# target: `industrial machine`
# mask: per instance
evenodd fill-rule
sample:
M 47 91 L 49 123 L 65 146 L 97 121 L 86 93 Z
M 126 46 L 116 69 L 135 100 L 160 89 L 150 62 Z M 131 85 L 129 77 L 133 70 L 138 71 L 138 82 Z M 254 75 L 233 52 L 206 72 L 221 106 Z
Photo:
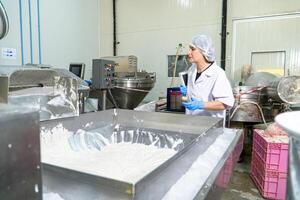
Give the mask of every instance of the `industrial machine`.
M 61 69 L 50 68 L 39 65 L 26 65 L 24 66 L 0 66 L 0 73 L 1 74 L 0 81 L 1 85 L 0 100 L 4 103 L 35 108 L 39 110 L 40 114 L 40 120 L 45 120 L 59 118 L 63 117 L 78 116 L 80 112 L 83 112 L 85 99 L 89 96 L 89 88 L 83 80 L 67 70 Z
M 75 118 L 67 118 L 41 122 L 41 133 L 42 155 L 44 193 L 58 194 L 61 198 L 74 200 L 85 199 L 129 199 L 133 200 L 144 199 L 218 199 L 230 180 L 231 173 L 242 148 L 242 134 L 241 130 L 222 128 L 222 119 L 199 116 L 177 115 L 167 113 L 147 112 L 141 112 L 119 109 L 112 109 L 93 113 L 87 113 Z M 119 167 L 123 166 L 122 160 L 113 160 L 115 167 L 110 167 L 110 173 L 97 174 L 107 163 L 103 161 L 98 170 L 93 171 L 95 159 L 99 159 L 98 154 L 108 146 L 126 143 L 132 145 L 148 145 L 160 149 L 170 149 L 176 152 L 171 157 L 149 171 L 143 171 L 135 181 L 129 178 L 118 179 L 115 174 L 130 174 L 140 167 L 131 165 L 121 173 L 117 173 Z M 133 154 L 128 153 L 124 150 L 122 157 L 136 158 Z M 80 159 L 86 159 L 84 155 L 89 156 L 88 162 Z M 75 160 L 68 160 L 69 156 L 76 158 Z M 112 158 L 116 154 L 112 153 L 108 158 Z M 62 151 L 53 154 L 53 151 Z
M 298 76 L 276 77 L 276 76 L 266 72 L 259 72 L 251 75 L 245 82 L 245 86 L 236 86 L 233 91 L 235 98 L 235 103 L 234 107 L 231 111 L 230 117 L 230 121 L 243 122 L 248 122 L 259 123 L 268 121 L 272 121 L 277 114 L 285 111 L 289 109 L 289 105 L 294 104 L 300 103 L 300 77 Z
M 47 197 L 52 197 L 56 199 L 76 200 L 89 199 L 136 199 L 173 199 L 180 194 L 179 199 L 218 199 L 228 184 L 234 165 L 242 148 L 242 133 L 239 129 L 222 129 L 222 120 L 215 118 L 167 114 L 169 113 L 142 112 L 114 109 L 84 114 L 77 117 L 56 119 L 39 122 L 37 112 L 28 107 L 24 108 L 2 104 L 0 108 L 0 124 L 2 128 L 0 135 L 1 151 L 2 155 L 0 161 L 2 166 L 6 166 L 0 170 L 1 175 L 0 194 L 4 199 L 18 199 L 22 198 L 38 200 Z M 98 154 L 107 146 L 126 143 L 132 145 L 145 145 L 158 150 L 170 149 L 175 153 L 159 164 L 146 171 L 141 171 L 135 181 L 125 177 L 121 181 L 114 176 L 114 171 L 122 165 L 121 160 L 111 160 L 115 167 L 110 169 L 111 174 L 97 175 L 97 171 L 102 169 L 106 162 L 100 163 L 99 167 L 94 172 L 90 170 L 99 160 Z M 131 174 L 137 166 L 129 166 L 123 173 Z M 89 162 L 81 162 L 85 155 L 89 157 Z M 131 153 L 120 156 L 135 158 Z M 107 156 L 108 160 L 114 156 L 113 152 Z M 77 158 L 70 161 L 70 153 Z
M 136 66 L 129 62 L 131 64 L 126 63 L 125 67 L 120 63 L 115 63 L 116 58 L 112 59 L 108 57 L 104 59 L 93 59 L 93 66 L 92 83 L 91 88 L 90 97 L 97 98 L 99 99 L 99 109 L 104 110 L 108 107 L 112 108 L 113 107 L 118 108 L 129 109 L 133 109 L 138 106 L 138 105 L 150 91 L 153 87 L 155 82 L 155 73 L 142 72 L 138 72 Z M 130 56 L 128 59 L 130 60 Z

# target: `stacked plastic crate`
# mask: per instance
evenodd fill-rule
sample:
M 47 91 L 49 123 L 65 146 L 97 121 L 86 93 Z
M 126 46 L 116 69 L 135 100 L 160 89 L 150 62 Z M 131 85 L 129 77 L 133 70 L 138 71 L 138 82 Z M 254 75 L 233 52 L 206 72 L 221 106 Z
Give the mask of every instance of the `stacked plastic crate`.
M 272 124 L 267 130 L 261 130 L 255 129 L 253 136 L 253 145 L 251 167 L 250 175 L 253 180 L 261 193 L 263 197 L 271 199 L 285 199 L 286 193 L 287 176 L 288 164 L 288 136 L 283 130 Z

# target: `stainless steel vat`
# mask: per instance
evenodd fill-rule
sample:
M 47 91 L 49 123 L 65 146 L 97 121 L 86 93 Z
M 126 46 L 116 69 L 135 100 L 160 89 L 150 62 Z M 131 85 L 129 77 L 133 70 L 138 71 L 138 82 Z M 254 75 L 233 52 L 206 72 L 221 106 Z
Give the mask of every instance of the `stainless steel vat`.
M 270 109 L 269 111 L 265 108 L 263 109 L 261 113 L 260 106 L 265 104 L 268 103 L 268 99 L 269 97 L 267 93 L 267 88 L 265 87 L 243 86 L 238 86 L 233 88 L 233 91 L 235 99 L 235 104 L 232 110 L 231 117 L 231 121 L 250 122 L 261 122 L 263 121 L 262 116 L 262 114 L 266 114 L 270 115 Z
M 231 121 L 250 122 L 257 122 L 272 121 L 276 114 L 281 112 L 290 104 L 300 104 L 300 76 L 291 76 L 278 78 L 272 74 L 266 73 L 258 73 L 254 74 L 247 79 L 246 83 L 253 86 L 238 86 L 233 89 L 233 91 L 235 98 L 235 103 L 231 116 Z
M 203 199 L 207 198 L 216 199 L 214 195 L 219 194 L 218 185 L 213 185 L 217 177 L 229 156 L 234 150 L 237 143 L 241 136 L 241 132 L 237 130 L 218 128 L 222 126 L 222 119 L 213 118 L 171 114 L 163 113 L 153 113 L 124 110 L 107 110 L 101 112 L 85 114 L 75 118 L 69 118 L 47 121 L 41 123 L 42 130 L 55 130 L 55 127 L 59 125 L 64 127 L 68 131 L 74 132 L 79 129 L 90 131 L 111 124 L 118 124 L 122 127 L 133 128 L 141 130 L 153 131 L 156 134 L 160 135 L 165 139 L 167 135 L 180 138 L 185 141 L 179 151 L 175 155 L 138 181 L 137 183 L 124 182 L 88 174 L 83 171 L 74 171 L 71 166 L 67 169 L 45 163 L 43 166 L 43 182 L 46 192 L 56 193 L 66 200 L 70 199 L 74 200 L 79 199 L 153 199 L 168 199 L 165 195 L 174 195 L 173 189 L 178 187 L 177 183 L 184 181 L 186 175 L 193 172 L 199 173 L 203 175 L 202 181 L 193 179 L 192 181 L 197 181 L 197 184 L 189 183 L 189 187 L 196 187 L 195 192 L 191 194 L 188 192 L 180 192 L 182 188 L 174 189 L 183 195 L 189 195 L 199 199 Z M 223 145 L 227 139 L 227 143 L 222 150 L 219 156 L 209 157 L 206 152 L 219 141 Z M 203 163 L 202 155 L 206 155 L 214 165 L 211 167 L 209 172 L 205 172 L 207 168 L 199 166 L 196 171 L 193 171 L 195 163 Z M 141 142 L 147 143 L 149 137 L 142 137 Z M 125 135 L 124 138 L 132 138 Z M 222 137 L 227 138 L 223 141 Z

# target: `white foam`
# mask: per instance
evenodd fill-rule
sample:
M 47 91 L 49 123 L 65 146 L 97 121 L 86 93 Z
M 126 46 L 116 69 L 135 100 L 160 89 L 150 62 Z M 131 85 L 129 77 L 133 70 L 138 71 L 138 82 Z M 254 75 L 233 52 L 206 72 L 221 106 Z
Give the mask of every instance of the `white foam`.
M 133 183 L 135 183 L 158 166 L 174 155 L 176 151 L 172 149 L 164 148 L 159 148 L 152 146 L 141 144 L 136 144 L 121 142 L 123 143 L 113 143 L 107 145 L 99 151 L 98 149 L 92 148 L 83 148 L 76 151 L 69 146 L 68 138 L 74 134 L 58 125 L 52 133 L 42 133 L 41 141 L 42 153 L 42 162 L 70 169 L 95 175 Z

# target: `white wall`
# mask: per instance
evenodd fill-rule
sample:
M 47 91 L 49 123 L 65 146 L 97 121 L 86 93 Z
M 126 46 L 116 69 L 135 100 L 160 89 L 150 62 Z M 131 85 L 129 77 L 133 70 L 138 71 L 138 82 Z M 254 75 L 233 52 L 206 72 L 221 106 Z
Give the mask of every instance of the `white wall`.
M 218 0 L 122 0 L 117 0 L 117 38 L 120 43 L 117 49 L 117 55 L 128 55 L 132 54 L 138 56 L 138 68 L 157 73 L 157 84 L 145 100 L 152 100 L 165 93 L 171 79 L 167 77 L 167 55 L 175 54 L 178 43 L 188 44 L 193 36 L 200 33 L 212 35 L 215 45 L 218 65 L 220 61 L 220 51 L 221 13 L 222 1 Z M 53 65 L 57 67 L 67 67 L 70 62 L 83 62 L 87 64 L 87 78 L 91 77 L 91 63 L 93 58 L 103 56 L 109 56 L 113 54 L 113 33 L 112 0 L 31 0 L 32 20 L 32 56 L 30 51 L 29 0 L 21 0 L 22 4 L 23 34 L 24 64 L 32 61 L 37 64 L 39 60 L 37 13 L 37 2 L 40 1 L 41 37 L 41 63 Z M 229 34 L 227 40 L 226 73 L 230 75 L 232 62 L 233 20 L 290 13 L 300 12 L 300 0 L 242 0 L 228 0 L 228 22 L 227 30 Z M 0 48 L 7 47 L 17 49 L 16 59 L 11 60 L 3 59 L 0 55 L 0 65 L 22 65 L 20 23 L 19 0 L 1 0 L 8 12 L 11 29 L 6 39 L 0 41 Z M 297 44 L 298 39 L 294 37 L 293 42 Z M 247 37 L 247 41 L 251 41 L 251 37 Z M 244 40 L 236 42 L 243 44 Z M 293 56 L 299 60 L 297 54 Z
M 240 0 L 230 0 L 228 6 L 228 18 L 227 25 L 229 34 L 227 40 L 227 49 L 226 70 L 228 75 L 237 83 L 240 79 L 240 69 L 243 64 L 250 64 L 251 52 L 256 51 L 264 51 L 281 50 L 286 51 L 286 70 L 290 71 L 290 75 L 299 74 L 300 70 L 300 66 L 298 62 L 300 59 L 300 49 L 298 44 L 300 40 L 299 28 L 300 26 L 300 21 L 295 14 L 300 12 L 300 1 L 296 0 L 287 0 L 283 1 L 279 0 L 244 0 L 242 4 Z M 236 31 L 234 35 L 234 30 Z
M 138 58 L 138 68 L 157 73 L 157 81 L 154 88 L 146 98 L 146 101 L 157 99 L 158 97 L 166 94 L 166 88 L 170 86 L 170 79 L 167 75 L 167 55 L 172 55 L 176 54 L 176 48 L 180 42 L 186 46 L 194 35 L 201 33 L 211 35 L 215 43 L 218 61 L 220 56 L 220 38 L 219 34 L 221 30 L 221 1 L 217 0 L 189 0 L 190 4 L 184 4 L 185 0 L 127 0 L 118 0 L 116 5 L 117 9 L 117 39 L 119 43 L 117 50 L 117 55 L 136 55 Z M 105 30 L 108 34 L 105 38 L 101 38 L 101 57 L 105 54 L 112 54 L 112 38 L 109 36 L 109 31 Z M 101 27 L 108 27 L 112 24 L 107 25 L 102 22 Z M 101 5 L 107 4 L 109 1 L 101 1 Z M 113 18 L 107 13 L 108 18 L 106 22 Z M 182 53 L 186 54 L 188 49 L 186 47 Z M 103 20 L 103 11 L 101 8 L 101 16 Z M 102 36 L 104 31 L 100 31 Z
M 151 0 L 118 0 L 117 3 L 117 37 L 119 42 L 117 54 L 122 55 L 135 54 L 138 58 L 138 68 L 157 72 L 157 82 L 155 87 L 147 97 L 146 100 L 152 100 L 165 93 L 167 86 L 169 88 L 170 78 L 167 78 L 167 55 L 175 54 L 178 43 L 182 43 L 186 45 L 194 34 L 202 33 L 211 35 L 215 43 L 217 58 L 217 63 L 220 64 L 220 50 L 221 14 L 222 1 L 194 0 Z M 226 72 L 229 78 L 233 79 L 231 71 L 232 63 L 233 21 L 237 19 L 242 19 L 298 12 L 300 11 L 300 0 L 242 0 L 228 0 L 228 12 L 227 33 L 228 31 L 226 54 Z M 99 25 L 106 30 L 101 32 L 101 55 L 112 55 L 112 10 L 111 1 L 104 0 L 100 2 L 102 6 L 101 13 L 107 12 L 104 16 L 100 15 L 103 20 Z M 249 33 L 245 39 L 238 39 L 237 43 L 242 47 L 238 50 L 243 50 L 243 45 L 246 41 L 249 43 L 259 43 L 259 41 Z M 289 37 L 289 44 L 293 43 L 297 45 L 298 37 Z M 242 56 L 234 59 L 240 61 L 248 59 L 248 55 Z M 268 36 L 270 33 L 264 32 L 262 35 Z M 293 67 L 293 71 L 298 71 L 297 67 Z M 286 33 L 280 35 L 286 38 Z M 297 54 L 293 54 L 298 61 Z M 293 35 L 297 35 L 296 29 Z M 281 39 L 281 43 L 286 42 Z M 249 25 L 250 30 L 253 31 Z
M 100 15 L 99 13 L 100 20 L 99 18 L 100 23 L 99 27 L 100 31 L 100 55 L 103 56 L 113 56 L 113 11 L 112 0 L 100 0 L 99 5 L 100 3 Z
M 21 5 L 23 28 L 23 64 L 30 63 L 39 64 L 37 63 L 48 64 L 60 68 L 67 68 L 71 62 L 81 62 L 85 63 L 87 67 L 86 72 L 86 78 L 91 78 L 91 73 L 92 59 L 99 57 L 99 1 L 97 0 L 44 0 L 1 0 L 7 11 L 10 23 L 10 28 L 8 36 L 0 42 L 0 48 L 7 47 L 17 49 L 17 58 L 11 60 L 5 59 L 0 56 L 0 65 L 22 65 L 22 56 L 20 24 L 20 12 L 19 7 L 21 1 Z M 40 6 L 40 44 L 39 41 L 38 11 L 38 2 Z M 31 20 L 31 30 L 30 27 L 30 18 Z
M 231 70 L 232 72 L 232 76 L 236 80 L 240 80 L 241 66 L 245 64 L 251 64 L 251 53 L 256 52 L 270 52 L 279 51 L 284 53 L 284 59 L 285 67 L 282 66 L 285 75 L 300 75 L 300 49 L 299 45 L 300 37 L 300 13 L 293 15 L 285 15 L 270 17 L 261 17 L 253 19 L 237 20 L 234 22 L 233 43 L 233 51 L 232 53 L 233 57 Z M 265 65 L 260 67 L 277 68 L 276 63 L 272 62 L 260 62 Z M 280 59 L 281 53 L 272 59 Z M 272 65 L 274 66 L 267 66 Z
M 71 62 L 82 62 L 86 64 L 86 78 L 90 78 L 91 76 L 92 59 L 99 57 L 99 9 L 98 0 L 53 0 L 43 0 L 41 3 L 41 26 L 43 63 L 53 65 L 59 67 L 68 67 Z
M 0 53 L 2 52 L 2 48 L 12 48 L 16 49 L 16 58 L 14 59 L 3 59 L 1 53 L 0 56 L 0 65 L 20 65 L 22 61 L 21 54 L 21 47 L 20 26 L 20 18 L 19 5 L 19 1 L 17 0 L 1 0 L 1 1 L 5 8 L 9 19 L 9 33 L 4 39 L 0 40 Z

